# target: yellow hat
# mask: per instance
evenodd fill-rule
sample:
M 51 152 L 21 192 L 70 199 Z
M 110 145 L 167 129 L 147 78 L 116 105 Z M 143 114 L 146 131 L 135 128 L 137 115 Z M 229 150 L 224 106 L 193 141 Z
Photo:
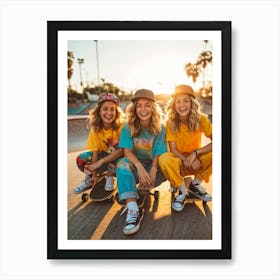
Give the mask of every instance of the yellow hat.
M 172 94 L 172 98 L 173 97 L 180 94 L 189 94 L 193 96 L 195 99 L 195 95 L 193 90 L 191 86 L 182 84 L 181 85 L 177 85 L 175 88 L 175 92 Z

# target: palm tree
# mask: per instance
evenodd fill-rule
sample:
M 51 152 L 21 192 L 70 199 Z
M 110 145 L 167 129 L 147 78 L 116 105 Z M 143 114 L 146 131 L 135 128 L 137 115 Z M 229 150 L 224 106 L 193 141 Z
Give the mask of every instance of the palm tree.
M 73 70 L 72 65 L 73 65 L 74 55 L 72 51 L 69 51 L 67 52 L 68 64 L 67 76 L 68 80 L 68 91 L 70 94 L 71 90 L 71 85 L 70 81 L 73 74 Z
M 199 75 L 199 68 L 197 64 L 196 63 L 192 64 L 193 63 L 187 63 L 185 66 L 185 70 L 188 77 L 192 77 L 192 81 L 195 83 L 197 79 L 197 78 Z
M 208 42 L 208 40 L 204 40 L 205 46 L 204 50 L 199 56 L 196 63 L 199 69 L 200 68 L 202 67 L 203 79 L 203 88 L 205 88 L 205 70 L 208 64 L 212 63 L 212 51 L 206 51 L 206 47 Z

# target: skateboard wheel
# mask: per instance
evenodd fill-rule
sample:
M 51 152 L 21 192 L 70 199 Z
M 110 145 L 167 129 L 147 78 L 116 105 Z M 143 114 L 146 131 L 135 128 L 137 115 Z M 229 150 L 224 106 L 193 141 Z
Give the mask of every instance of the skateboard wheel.
M 154 196 L 155 200 L 158 200 L 160 195 L 159 191 L 154 191 Z
M 87 195 L 89 194 L 83 193 L 82 196 L 82 201 L 85 202 L 87 201 L 89 196 Z

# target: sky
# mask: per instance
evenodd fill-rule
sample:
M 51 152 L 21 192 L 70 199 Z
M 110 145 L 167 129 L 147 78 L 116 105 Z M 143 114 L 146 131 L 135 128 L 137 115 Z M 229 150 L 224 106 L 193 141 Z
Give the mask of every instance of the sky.
M 176 85 L 184 83 L 190 84 L 196 90 L 203 85 L 200 79 L 195 85 L 186 74 L 184 67 L 188 62 L 194 63 L 205 47 L 203 40 L 100 40 L 96 41 L 92 40 L 68 40 L 68 50 L 73 52 L 74 56 L 74 61 L 73 65 L 74 71 L 71 81 L 71 86 L 79 91 L 81 90 L 80 85 L 80 71 L 78 62 L 78 58 L 83 58 L 84 62 L 81 66 L 82 81 L 84 85 L 98 85 L 97 56 L 99 64 L 99 77 L 105 79 L 105 82 L 110 82 L 123 89 L 135 91 L 137 89 L 144 88 L 151 89 L 155 94 L 166 93 L 171 93 Z M 207 44 L 207 50 L 211 49 L 211 40 Z M 209 72 L 205 79 L 211 79 Z

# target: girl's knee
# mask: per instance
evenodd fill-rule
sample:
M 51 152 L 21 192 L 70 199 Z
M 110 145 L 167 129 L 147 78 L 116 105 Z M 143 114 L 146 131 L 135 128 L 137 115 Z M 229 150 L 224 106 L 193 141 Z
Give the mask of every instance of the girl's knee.
M 83 159 L 82 159 L 80 155 L 76 158 L 76 162 L 78 169 L 79 167 L 79 170 L 83 172 L 84 170 L 84 168 L 86 164 Z
M 129 176 L 131 174 L 132 176 L 132 172 L 130 168 L 130 164 L 128 160 L 125 158 L 121 158 L 123 159 L 118 160 L 116 168 L 116 172 L 117 176 Z
M 76 163 L 79 169 L 83 172 L 84 172 L 84 168 L 86 164 L 90 164 L 92 160 L 92 152 L 90 151 L 86 151 L 88 152 L 84 152 L 80 154 L 79 155 L 76 159 Z
M 161 154 L 159 158 L 159 164 L 161 168 L 165 168 L 168 163 L 169 163 L 169 159 L 170 157 L 169 153 L 163 153 L 165 154 Z

